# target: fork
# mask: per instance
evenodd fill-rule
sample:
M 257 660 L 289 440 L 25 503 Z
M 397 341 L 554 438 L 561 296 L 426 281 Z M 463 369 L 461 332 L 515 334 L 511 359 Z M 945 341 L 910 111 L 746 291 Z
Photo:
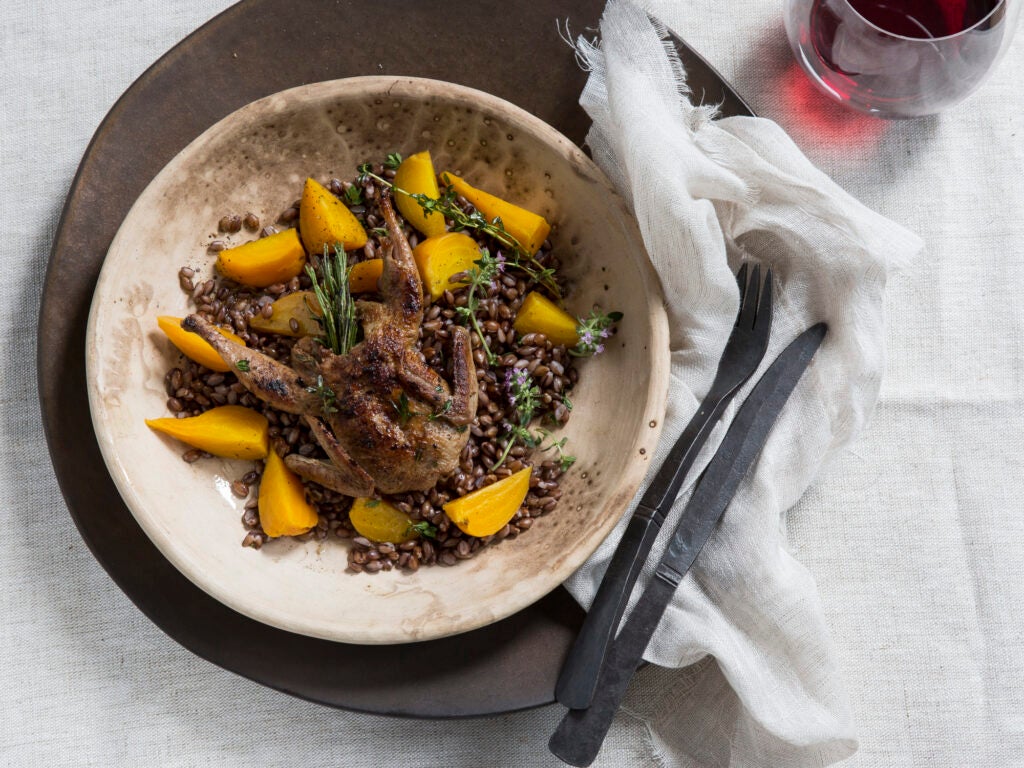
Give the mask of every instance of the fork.
M 663 470 L 654 479 L 638 505 L 614 554 L 581 629 L 563 665 L 555 690 L 556 700 L 570 709 L 587 709 L 593 698 L 599 673 L 634 586 L 667 514 L 680 490 L 686 475 L 722 413 L 741 387 L 756 371 L 767 350 L 772 308 L 772 272 L 768 268 L 762 289 L 759 264 L 754 266 L 748 283 L 748 264 L 743 264 L 737 274 L 740 296 L 740 308 L 708 394 L 666 458 Z M 762 323 L 754 323 L 760 314 Z

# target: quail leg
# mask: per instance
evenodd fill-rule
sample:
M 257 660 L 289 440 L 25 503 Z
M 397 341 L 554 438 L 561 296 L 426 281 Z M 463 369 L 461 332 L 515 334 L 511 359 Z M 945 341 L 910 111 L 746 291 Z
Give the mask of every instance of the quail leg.
M 306 415 L 305 420 L 315 437 L 328 456 L 328 462 L 295 454 L 291 454 L 285 457 L 285 464 L 299 475 L 345 495 L 356 497 L 367 497 L 373 492 L 374 484 L 372 479 L 348 454 L 318 417 Z
M 231 341 L 219 332 L 215 326 L 200 316 L 194 314 L 186 317 L 181 324 L 183 329 L 195 333 L 208 342 L 235 373 L 240 383 L 261 400 L 278 409 L 293 414 L 302 414 L 314 408 L 317 403 L 316 396 L 306 390 L 307 383 L 292 369 L 262 353 Z

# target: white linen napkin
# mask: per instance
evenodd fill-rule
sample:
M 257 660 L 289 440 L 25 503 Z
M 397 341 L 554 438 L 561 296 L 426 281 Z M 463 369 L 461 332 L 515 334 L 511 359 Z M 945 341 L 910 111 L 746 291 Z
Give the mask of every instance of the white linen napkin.
M 884 290 L 888 270 L 918 254 L 923 243 L 914 235 L 860 204 L 814 167 L 775 122 L 757 118 L 714 119 L 713 110 L 690 104 L 683 68 L 659 23 L 625 0 L 609 0 L 600 24 L 600 42 L 575 41 L 580 61 L 591 74 L 579 101 L 594 121 L 586 140 L 595 159 L 633 208 L 650 257 L 662 280 L 671 330 L 671 379 L 665 426 L 651 472 L 656 470 L 707 392 L 737 312 L 738 291 L 734 275 L 740 262 L 748 258 L 771 266 L 777 275 L 773 337 L 760 373 L 799 332 L 820 320 L 829 323 L 830 333 L 782 413 L 768 441 L 715 532 L 679 588 L 644 656 L 661 667 L 682 667 L 714 657 L 696 671 L 712 670 L 703 682 L 688 673 L 653 697 L 657 702 L 642 714 L 666 765 L 822 766 L 849 756 L 856 748 L 848 702 L 813 578 L 790 553 L 784 518 L 829 458 L 848 445 L 864 425 L 876 401 L 884 366 Z M 751 382 L 731 406 L 694 467 L 633 596 L 634 602 L 651 574 L 698 475 L 712 455 Z M 588 606 L 630 514 L 566 586 L 583 605 Z

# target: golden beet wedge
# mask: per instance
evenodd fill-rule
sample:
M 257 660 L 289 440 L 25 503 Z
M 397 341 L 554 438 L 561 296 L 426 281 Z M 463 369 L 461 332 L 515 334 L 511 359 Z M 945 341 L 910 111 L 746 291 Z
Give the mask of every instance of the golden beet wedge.
M 262 414 L 243 406 L 227 405 L 213 408 L 195 417 L 147 419 L 145 423 L 151 428 L 181 441 L 193 447 L 221 457 L 252 460 L 265 458 L 269 451 L 268 422 Z
M 320 312 L 320 306 L 313 291 L 298 291 L 282 297 L 272 303 L 272 315 L 268 318 L 259 313 L 252 317 L 249 321 L 250 328 L 265 333 L 273 333 L 292 337 L 313 336 L 321 334 L 321 328 L 314 315 Z M 295 320 L 297 328 L 293 329 L 291 320 Z
M 424 151 L 411 155 L 403 160 L 396 171 L 393 181 L 395 187 L 411 194 L 422 194 L 432 199 L 439 199 L 440 193 L 434 168 L 429 151 Z M 428 237 L 442 235 L 445 231 L 445 219 L 441 213 L 427 213 L 418 202 L 407 194 L 396 192 L 395 201 L 399 211 L 406 220 L 420 232 Z
M 378 542 L 403 543 L 419 536 L 409 517 L 388 502 L 372 498 L 356 498 L 353 503 L 349 513 L 349 519 L 358 534 L 372 541 Z
M 473 187 L 461 178 L 445 171 L 442 175 L 442 182 L 451 186 L 456 193 L 466 198 L 489 221 L 500 218 L 505 231 L 514 238 L 532 256 L 538 251 L 547 238 L 551 228 L 548 222 L 541 216 L 486 192 Z
M 488 486 L 477 490 L 443 505 L 444 510 L 455 525 L 466 534 L 478 537 L 493 535 L 502 529 L 511 519 L 522 505 L 529 491 L 532 469 L 527 467 Z
M 302 535 L 318 524 L 318 516 L 312 505 L 306 500 L 303 485 L 299 477 L 289 470 L 275 451 L 269 451 L 260 484 L 258 507 L 261 525 L 265 533 L 271 537 Z
M 377 292 L 379 281 L 383 271 L 383 259 L 370 259 L 358 263 L 352 266 L 349 277 L 350 292 L 355 293 Z
M 530 292 L 524 299 L 513 323 L 513 327 L 519 334 L 542 333 L 553 343 L 573 347 L 578 343 L 577 321 L 551 301 L 538 292 Z
M 308 254 L 322 256 L 325 246 L 330 250 L 340 244 L 344 250 L 352 250 L 362 248 L 368 240 L 366 230 L 345 204 L 322 185 L 311 178 L 307 178 L 302 195 L 299 212 L 299 229 L 303 243 Z
M 286 282 L 300 274 L 306 263 L 306 253 L 295 229 L 288 229 L 283 231 L 239 246 L 221 251 L 218 257 L 217 268 L 223 276 L 241 284 L 253 287 L 265 287 L 278 283 Z
M 182 318 L 170 316 L 157 316 L 158 325 L 175 347 L 190 359 L 211 370 L 221 372 L 227 372 L 230 368 L 210 344 L 196 334 L 184 330 L 181 326 Z M 217 330 L 228 339 L 245 346 L 245 342 L 235 334 L 218 326 Z
M 477 260 L 481 258 L 479 246 L 472 238 L 462 232 L 452 232 L 428 238 L 417 245 L 413 252 L 425 289 L 435 301 L 441 297 L 445 290 L 453 289 L 458 286 L 449 282 L 452 276 L 473 269 Z

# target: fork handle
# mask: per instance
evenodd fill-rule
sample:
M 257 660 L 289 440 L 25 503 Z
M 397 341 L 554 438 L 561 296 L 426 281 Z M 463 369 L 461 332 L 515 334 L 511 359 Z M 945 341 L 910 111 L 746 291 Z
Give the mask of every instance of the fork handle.
M 566 712 L 549 741 L 549 751 L 566 763 L 584 768 L 593 762 L 599 751 L 652 635 L 675 591 L 675 585 L 656 576 L 644 591 L 637 605 L 609 652 L 609 662 L 599 670 L 600 688 L 587 709 L 571 709 Z
M 719 391 L 713 386 L 707 397 L 680 436 L 634 512 L 614 553 L 578 635 L 562 667 L 555 689 L 556 700 L 570 709 L 583 709 L 591 704 L 598 682 L 598 675 L 636 582 L 669 510 L 673 504 L 687 473 L 716 423 L 737 389 Z
M 634 512 L 620 541 L 582 626 L 560 672 L 555 691 L 556 700 L 570 709 L 581 709 L 590 705 L 597 683 L 597 676 L 622 615 L 631 592 L 645 561 L 644 553 L 649 553 L 661 527 L 661 521 Z

